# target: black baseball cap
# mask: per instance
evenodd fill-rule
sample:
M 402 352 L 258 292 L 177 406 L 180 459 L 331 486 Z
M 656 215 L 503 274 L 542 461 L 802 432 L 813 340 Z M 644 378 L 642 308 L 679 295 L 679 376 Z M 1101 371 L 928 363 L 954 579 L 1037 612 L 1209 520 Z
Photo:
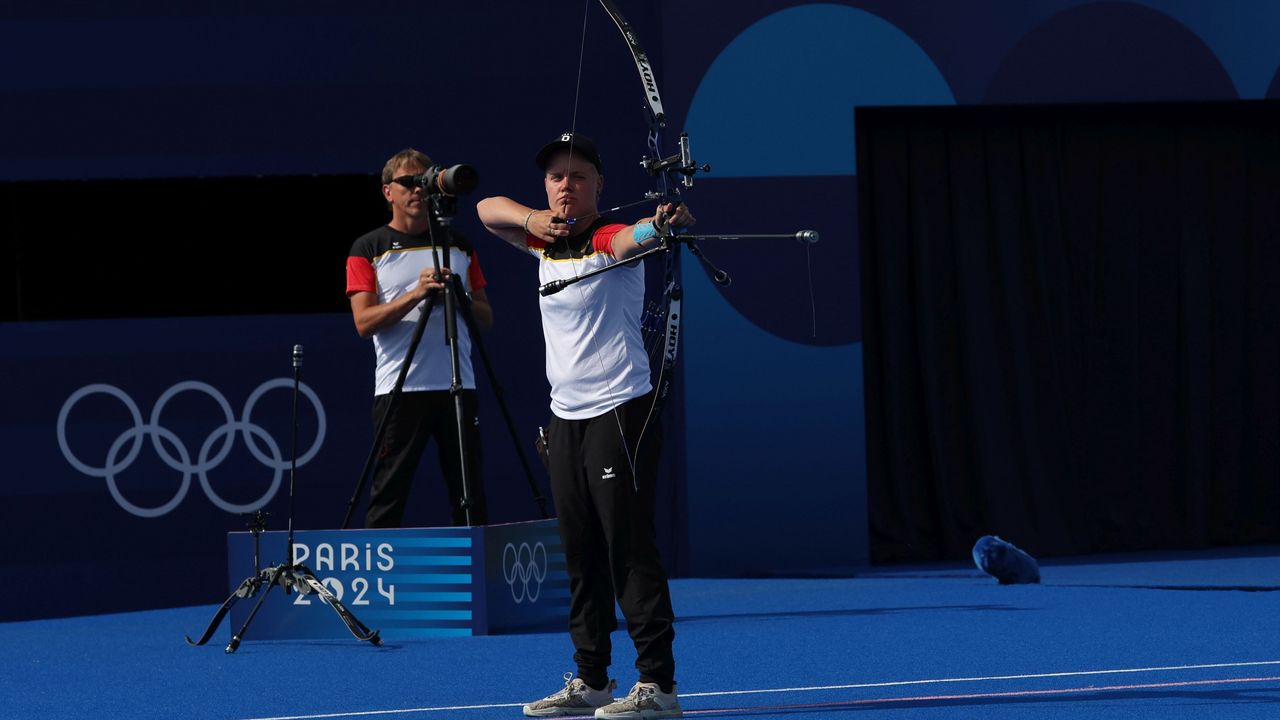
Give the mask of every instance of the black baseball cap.
M 602 165 L 595 143 L 589 138 L 579 133 L 565 132 L 552 141 L 543 146 L 536 156 L 536 165 L 544 171 L 551 156 L 559 150 L 572 148 L 572 154 L 586 159 L 594 165 L 598 172 L 602 172 Z

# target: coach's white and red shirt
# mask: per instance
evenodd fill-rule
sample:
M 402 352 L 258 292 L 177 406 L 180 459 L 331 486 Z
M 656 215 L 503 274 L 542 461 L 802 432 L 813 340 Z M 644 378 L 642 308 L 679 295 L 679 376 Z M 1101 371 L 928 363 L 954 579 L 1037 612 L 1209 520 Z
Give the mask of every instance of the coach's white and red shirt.
M 539 298 L 546 348 L 546 374 L 551 387 L 551 409 L 556 416 L 569 420 L 588 419 L 608 412 L 627 401 L 646 394 L 652 389 L 647 354 L 644 349 L 640 325 L 645 290 L 643 262 L 636 262 L 634 266 L 618 269 L 572 284 L 556 293 Z M 540 260 L 539 277 L 541 284 L 573 277 L 617 262 L 610 252 L 613 236 L 626 225 L 599 218 L 587 232 L 549 244 L 532 236 L 526 236 L 526 248 Z
M 407 235 L 385 225 L 355 240 L 347 261 L 347 297 L 357 292 L 372 292 L 377 294 L 381 303 L 386 303 L 416 287 L 420 273 L 425 268 L 436 268 L 435 253 L 428 235 Z M 451 359 L 444 338 L 443 300 L 437 299 L 404 384 L 403 391 L 449 390 L 452 378 Z M 388 394 L 393 388 L 421 313 L 421 303 L 394 325 L 378 332 L 373 337 L 376 354 L 375 395 Z M 459 233 L 451 232 L 449 265 L 453 273 L 461 277 L 469 293 L 486 285 L 473 246 Z M 475 380 L 470 355 L 471 340 L 466 324 L 460 316 L 457 324 L 460 377 L 464 388 L 475 389 Z

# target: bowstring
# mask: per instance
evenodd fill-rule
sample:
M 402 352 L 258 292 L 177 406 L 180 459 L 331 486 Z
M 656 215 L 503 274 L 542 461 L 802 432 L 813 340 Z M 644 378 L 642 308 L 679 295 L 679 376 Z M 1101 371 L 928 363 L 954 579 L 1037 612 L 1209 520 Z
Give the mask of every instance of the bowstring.
M 633 481 L 633 486 L 638 493 L 638 483 L 635 464 L 639 449 L 639 439 L 634 458 L 629 448 L 612 381 L 605 366 L 597 337 L 594 331 L 594 324 L 588 324 L 587 328 L 593 351 L 606 388 L 625 457 L 628 463 Z M 590 5 L 590 0 L 584 0 L 584 6 L 578 65 L 570 133 L 569 156 L 569 167 L 572 168 L 573 150 L 573 141 L 576 136 L 576 126 L 585 53 L 585 45 Z M 584 311 L 589 312 L 588 301 L 580 282 L 574 284 Z M 569 256 L 574 275 L 579 276 L 581 272 L 570 245 Z M 592 237 L 587 237 L 588 242 L 594 242 Z M 646 416 L 645 426 L 649 422 Z
M 812 332 L 811 338 L 817 339 L 817 330 L 816 303 L 814 287 L 811 253 L 812 243 L 805 243 L 806 255 L 806 264 L 808 275 L 808 284 L 809 298 L 811 306 Z

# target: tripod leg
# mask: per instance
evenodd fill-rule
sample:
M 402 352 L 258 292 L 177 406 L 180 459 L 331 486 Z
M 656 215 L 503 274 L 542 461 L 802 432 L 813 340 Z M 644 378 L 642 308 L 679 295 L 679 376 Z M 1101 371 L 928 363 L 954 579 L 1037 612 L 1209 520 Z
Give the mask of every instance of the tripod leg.
M 459 276 L 453 276 L 457 290 L 456 294 L 460 301 L 458 305 L 469 330 L 473 345 L 479 354 L 505 422 L 535 501 L 544 520 L 550 517 L 547 510 L 546 500 L 541 494 L 526 456 L 509 409 L 506 403 L 503 390 L 497 379 L 473 316 L 470 304 Z
M 217 611 L 202 636 L 196 641 L 192 641 L 189 636 L 184 636 L 187 644 L 194 646 L 201 646 L 206 644 L 231 608 L 239 599 L 250 597 L 256 592 L 259 586 L 259 577 L 255 575 L 243 581 L 237 589 L 227 599 Z
M 294 582 L 299 592 L 308 593 L 314 592 L 337 613 L 349 630 L 358 640 L 367 641 L 376 646 L 380 645 L 382 641 L 378 631 L 369 629 L 348 609 L 304 566 L 295 566 L 293 576 Z
M 394 386 L 390 394 L 390 400 L 383 415 L 379 420 L 372 446 L 350 500 L 340 529 L 347 529 L 372 470 L 376 464 L 389 417 L 395 412 L 398 400 L 436 300 L 435 295 L 430 295 L 423 306 L 419 319 Z
M 234 635 L 225 649 L 226 654 L 234 653 L 238 648 L 250 624 L 275 585 L 281 569 L 277 567 L 264 571 L 259 577 L 259 583 L 265 583 L 266 587 L 238 632 Z

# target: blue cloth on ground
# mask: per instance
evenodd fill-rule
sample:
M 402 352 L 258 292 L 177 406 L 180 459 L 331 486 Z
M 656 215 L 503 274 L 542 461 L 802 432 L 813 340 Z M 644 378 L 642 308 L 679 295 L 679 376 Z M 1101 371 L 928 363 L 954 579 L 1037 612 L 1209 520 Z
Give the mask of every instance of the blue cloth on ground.
M 1040 575 L 1038 563 L 1031 555 L 997 536 L 987 535 L 979 539 L 973 548 L 972 553 L 975 563 L 980 570 L 994 577 L 1002 584 L 1040 583 Z

